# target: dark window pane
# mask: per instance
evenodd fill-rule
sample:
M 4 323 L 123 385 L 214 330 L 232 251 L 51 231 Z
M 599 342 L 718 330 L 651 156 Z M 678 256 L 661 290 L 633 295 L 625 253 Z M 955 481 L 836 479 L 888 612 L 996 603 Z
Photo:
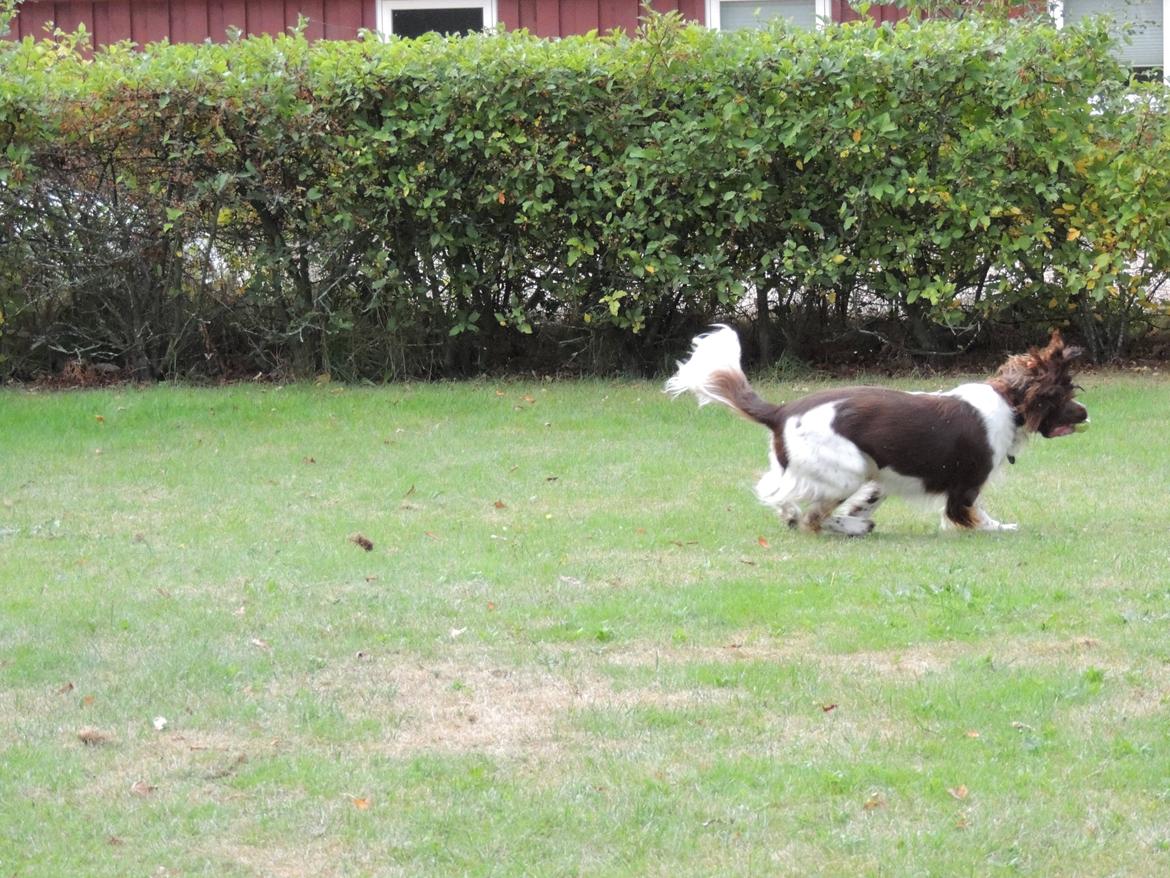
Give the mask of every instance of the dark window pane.
M 393 10 L 392 15 L 392 33 L 397 36 L 413 38 L 429 32 L 437 32 L 443 34 L 463 34 L 484 29 L 484 25 L 482 8 L 436 8 L 413 10 Z

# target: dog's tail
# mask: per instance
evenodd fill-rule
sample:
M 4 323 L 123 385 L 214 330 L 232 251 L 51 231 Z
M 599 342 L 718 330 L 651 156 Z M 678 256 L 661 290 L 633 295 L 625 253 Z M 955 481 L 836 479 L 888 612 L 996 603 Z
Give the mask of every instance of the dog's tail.
M 748 381 L 740 366 L 741 351 L 738 337 L 734 330 L 724 325 L 718 325 L 714 331 L 694 338 L 692 354 L 686 362 L 680 362 L 676 374 L 665 384 L 665 392 L 675 397 L 689 391 L 695 395 L 700 406 L 714 401 L 728 406 L 745 417 L 774 429 L 782 421 L 781 406 L 771 404 L 760 398 Z

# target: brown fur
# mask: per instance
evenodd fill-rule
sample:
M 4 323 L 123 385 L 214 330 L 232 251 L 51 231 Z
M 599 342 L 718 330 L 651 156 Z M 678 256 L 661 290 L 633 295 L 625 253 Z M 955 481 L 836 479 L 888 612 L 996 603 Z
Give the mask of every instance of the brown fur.
M 1032 347 L 1027 353 L 1011 356 L 989 382 L 1007 401 L 1020 418 L 1026 430 L 1048 437 L 1063 427 L 1070 427 L 1085 420 L 1084 408 L 1073 401 L 1077 389 L 1071 378 L 1071 365 L 1084 354 L 1081 348 L 1066 346 L 1059 330 L 1055 330 L 1047 346 L 1042 349 Z

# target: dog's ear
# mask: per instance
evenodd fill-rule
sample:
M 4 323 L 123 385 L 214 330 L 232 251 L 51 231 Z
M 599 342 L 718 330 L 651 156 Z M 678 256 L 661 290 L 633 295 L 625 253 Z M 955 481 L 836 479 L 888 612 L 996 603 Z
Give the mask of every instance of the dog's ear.
M 1083 348 L 1078 346 L 1069 346 L 1064 348 L 1063 353 L 1064 360 L 1071 363 L 1072 362 L 1083 357 L 1085 352 Z

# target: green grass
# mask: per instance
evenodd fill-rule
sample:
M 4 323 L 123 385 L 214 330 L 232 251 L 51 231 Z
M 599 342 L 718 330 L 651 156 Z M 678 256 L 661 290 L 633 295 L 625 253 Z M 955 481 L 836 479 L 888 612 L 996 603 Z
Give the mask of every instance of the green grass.
M 765 460 L 765 432 L 724 412 L 666 400 L 651 383 L 484 383 L 376 388 L 246 386 L 0 394 L 0 874 L 7 876 L 244 875 L 1170 875 L 1170 542 L 1168 535 L 1170 388 L 1163 377 L 1090 374 L 1082 378 L 1094 428 L 1068 440 L 1034 441 L 986 498 L 995 517 L 1021 524 L 1019 534 L 938 534 L 935 514 L 889 502 L 871 538 L 848 540 L 790 534 L 750 493 Z M 802 381 L 762 387 L 768 398 L 792 398 L 809 385 Z

